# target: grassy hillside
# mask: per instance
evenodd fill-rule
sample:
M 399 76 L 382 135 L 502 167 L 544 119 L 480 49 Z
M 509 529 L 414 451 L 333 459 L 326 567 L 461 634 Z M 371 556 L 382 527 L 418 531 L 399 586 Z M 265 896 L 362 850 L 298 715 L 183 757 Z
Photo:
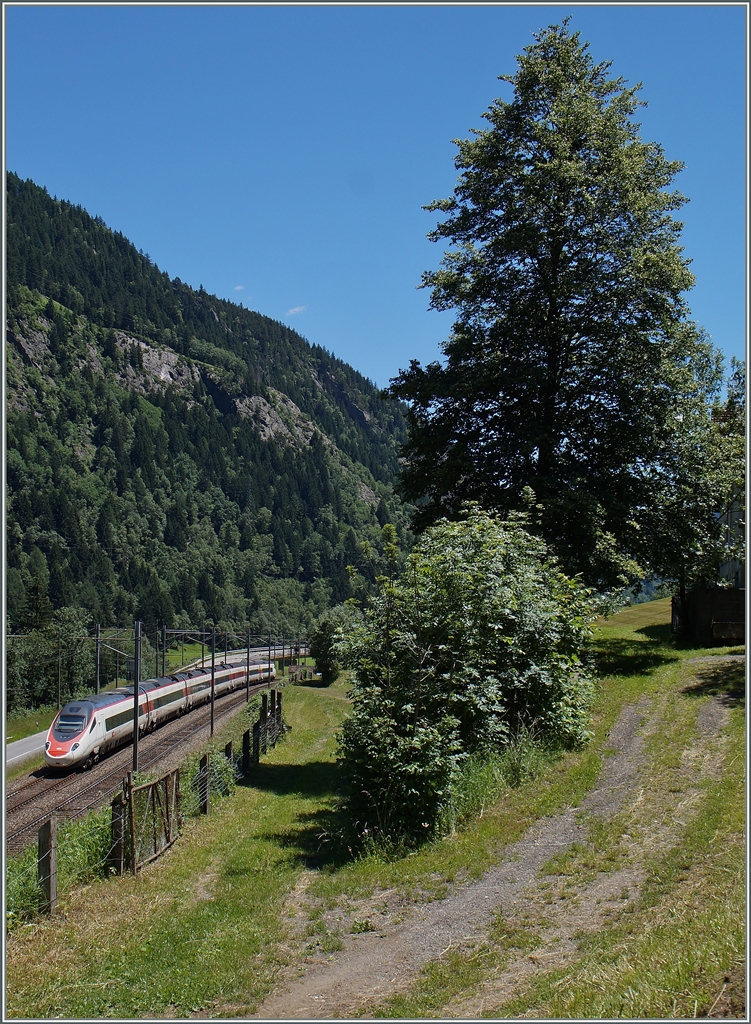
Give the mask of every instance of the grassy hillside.
M 371 931 L 388 945 L 396 920 L 410 921 L 417 905 L 443 897 L 498 863 L 502 849 L 568 807 L 580 807 L 615 753 L 615 727 L 626 712 L 637 715 L 638 774 L 618 808 L 606 816 L 580 812 L 582 841 L 548 853 L 523 925 L 502 913 L 480 939 L 445 951 L 393 994 L 360 1007 L 365 1016 L 408 1017 L 685 1017 L 742 1014 L 744 945 L 744 702 L 742 664 L 722 660 L 731 651 L 676 648 L 669 636 L 669 601 L 635 607 L 598 625 L 595 650 L 601 672 L 592 744 L 549 764 L 453 836 L 395 862 L 373 854 L 353 860 L 339 841 L 333 734 L 347 707 L 345 680 L 329 688 L 294 687 L 285 691 L 285 709 L 294 730 L 236 795 L 191 828 L 170 854 L 135 878 L 98 882 L 70 898 L 60 915 L 11 935 L 7 958 L 8 1013 L 17 1017 L 246 1016 L 307 964 L 324 973 Z M 548 957 L 552 919 L 570 924 L 566 959 Z M 590 894 L 623 877 L 631 878 L 625 894 L 616 893 L 602 916 Z M 498 984 L 510 968 L 519 984 L 510 996 Z

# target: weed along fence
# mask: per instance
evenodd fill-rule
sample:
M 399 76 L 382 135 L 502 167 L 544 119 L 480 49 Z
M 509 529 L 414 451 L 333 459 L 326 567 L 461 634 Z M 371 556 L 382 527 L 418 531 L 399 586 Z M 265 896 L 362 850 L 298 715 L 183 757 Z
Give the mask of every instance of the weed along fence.
M 54 812 L 39 830 L 37 846 L 8 861 L 6 880 L 7 925 L 55 910 L 59 895 L 85 880 L 138 871 L 170 848 L 179 837 L 184 818 L 209 813 L 212 797 L 228 796 L 232 791 L 236 781 L 249 775 L 253 767 L 290 727 L 284 724 L 282 714 L 282 690 L 272 689 L 261 695 L 259 717 L 243 734 L 241 754 L 235 755 L 231 741 L 222 752 L 206 752 L 198 759 L 155 780 L 139 781 L 129 772 L 111 805 L 83 820 L 59 823 Z
M 212 794 L 225 797 L 231 790 L 231 783 L 248 775 L 252 767 L 287 728 L 283 722 L 281 689 L 262 694 L 259 719 L 243 735 L 241 756 L 235 757 L 231 741 L 226 745 L 223 753 L 203 753 L 194 772 L 182 773 L 188 776 L 187 792 L 183 795 L 179 769 L 156 780 L 134 786 L 131 772 L 124 781 L 122 793 L 112 801 L 112 852 L 111 867 L 120 875 L 126 870 L 135 872 L 155 859 L 173 844 L 181 830 L 183 809 L 188 814 L 209 814 Z

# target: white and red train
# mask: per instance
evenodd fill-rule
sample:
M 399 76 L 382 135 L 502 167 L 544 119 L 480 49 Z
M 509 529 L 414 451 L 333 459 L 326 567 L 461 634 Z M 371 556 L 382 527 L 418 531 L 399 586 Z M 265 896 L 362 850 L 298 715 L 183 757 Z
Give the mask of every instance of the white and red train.
M 60 768 L 80 767 L 85 770 L 98 761 L 103 754 L 130 741 L 133 735 L 134 689 L 132 684 L 70 702 L 61 709 L 50 727 L 45 745 L 45 759 L 48 766 Z M 182 714 L 211 699 L 211 669 L 197 668 L 157 679 L 144 680 L 139 683 L 139 735 L 149 732 L 168 719 Z M 247 671 L 245 665 L 228 665 L 221 663 L 214 670 L 214 692 L 216 697 L 246 685 Z M 250 686 L 276 679 L 274 663 L 250 664 L 249 671 Z

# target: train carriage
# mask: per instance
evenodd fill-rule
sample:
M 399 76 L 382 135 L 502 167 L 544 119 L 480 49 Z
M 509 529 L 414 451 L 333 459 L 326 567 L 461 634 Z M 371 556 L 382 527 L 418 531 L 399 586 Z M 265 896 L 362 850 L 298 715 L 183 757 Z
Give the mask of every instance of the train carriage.
M 45 745 L 45 761 L 51 767 L 64 768 L 79 767 L 85 770 L 98 761 L 103 754 L 130 741 L 132 737 L 134 686 L 130 685 L 69 702 L 60 711 L 50 727 Z M 212 672 L 202 667 L 139 683 L 139 735 L 148 732 L 164 722 L 210 700 Z M 214 668 L 214 693 L 216 698 L 245 684 L 247 676 L 252 685 L 274 681 L 275 671 L 273 663 L 253 664 L 247 672 L 245 666 L 220 664 Z

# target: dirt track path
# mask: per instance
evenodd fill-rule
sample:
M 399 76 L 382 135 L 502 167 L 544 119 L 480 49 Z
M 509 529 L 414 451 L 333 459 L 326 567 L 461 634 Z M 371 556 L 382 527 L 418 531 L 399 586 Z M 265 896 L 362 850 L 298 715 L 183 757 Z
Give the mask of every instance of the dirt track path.
M 451 948 L 465 948 L 481 942 L 496 914 L 502 914 L 505 922 L 528 917 L 531 891 L 540 888 L 538 873 L 551 857 L 585 838 L 585 829 L 577 821 L 577 810 L 570 808 L 564 813 L 540 820 L 522 839 L 505 850 L 502 862 L 474 883 L 460 887 L 444 900 L 433 902 L 417 910 L 409 920 L 374 931 L 347 937 L 346 948 L 331 961 L 313 966 L 286 991 L 267 998 L 255 1016 L 274 1019 L 349 1018 L 361 1014 L 369 1006 L 410 985 L 426 962 L 444 955 Z M 610 745 L 618 751 L 608 762 L 597 787 L 591 791 L 579 810 L 591 809 L 595 813 L 615 813 L 635 780 L 642 741 L 639 732 L 643 707 L 626 707 L 610 736 Z M 569 914 L 566 923 L 550 930 L 547 953 L 538 952 L 536 960 L 543 964 L 565 947 L 567 934 L 580 929 L 588 916 L 579 905 L 576 914 Z M 639 884 L 632 871 L 608 876 L 607 881 L 593 888 L 587 903 L 606 900 L 627 887 Z M 517 964 L 512 973 L 521 980 Z M 536 962 L 530 959 L 526 974 Z M 461 1016 L 475 1016 L 474 1010 Z
M 501 861 L 476 882 L 458 887 L 446 898 L 417 908 L 404 920 L 375 912 L 385 894 L 376 894 L 369 902 L 378 930 L 344 936 L 344 948 L 334 956 L 310 964 L 301 978 L 289 979 L 259 1007 L 254 1017 L 269 1019 L 348 1019 L 370 1015 L 379 1002 L 410 987 L 426 964 L 445 955 L 449 949 L 469 950 L 481 944 L 495 920 L 501 918 L 507 927 L 533 928 L 539 943 L 533 953 L 513 954 L 477 993 L 468 998 L 454 1000 L 440 1011 L 443 1017 L 475 1019 L 486 1004 L 496 1006 L 520 991 L 536 972 L 561 966 L 577 954 L 576 935 L 600 928 L 637 896 L 645 878 L 638 849 L 632 848 L 623 866 L 574 883 L 564 876 L 541 871 L 555 854 L 567 851 L 573 843 L 587 840 L 586 820 L 610 818 L 640 804 L 644 793 L 640 771 L 644 738 L 660 729 L 661 709 L 644 701 L 624 708 L 608 739 L 609 754 L 598 782 L 579 807 L 538 821 L 521 840 L 504 850 Z M 675 810 L 685 822 L 699 780 L 716 762 L 719 734 L 728 712 L 719 696 L 704 704 L 699 719 L 699 739 L 688 752 L 681 770 L 686 780 Z M 668 806 L 664 817 L 655 824 L 643 847 L 655 850 L 671 842 L 673 814 Z M 296 896 L 303 897 L 304 879 Z

